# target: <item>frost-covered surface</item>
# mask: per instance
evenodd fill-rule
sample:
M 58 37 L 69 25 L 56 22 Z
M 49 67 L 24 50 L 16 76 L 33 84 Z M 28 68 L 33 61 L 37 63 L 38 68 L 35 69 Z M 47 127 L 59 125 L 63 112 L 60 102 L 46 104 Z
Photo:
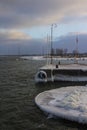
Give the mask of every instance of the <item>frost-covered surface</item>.
M 87 57 L 82 58 L 84 57 L 78 58 L 74 58 L 76 57 L 70 58 L 66 58 L 58 57 L 54 57 L 52 58 L 54 63 L 56 62 L 56 63 L 60 61 L 62 63 L 60 64 L 65 64 L 69 63 L 74 64 L 72 63 L 77 63 L 77 62 L 81 64 L 87 64 Z M 44 60 L 48 61 L 49 64 L 51 59 L 50 57 L 38 56 L 23 56 L 20 58 L 28 60 L 38 60 L 36 61 L 42 60 L 40 61 Z
M 74 121 L 76 121 L 82 123 L 86 123 L 87 125 L 87 86 L 77 86 L 73 87 L 71 86 L 69 87 L 65 87 L 57 89 L 55 89 L 43 92 L 36 96 L 35 101 L 37 105 L 38 105 L 40 109 L 54 116 L 56 116 L 60 117 Z
M 79 71 L 82 71 L 87 72 L 87 65 L 77 64 L 72 64 L 62 65 L 58 65 L 58 68 L 56 68 L 56 65 L 48 64 L 50 65 L 46 65 L 40 68 L 40 70 L 46 70 L 44 71 L 49 70 L 56 70 L 58 73 L 58 70 L 66 70 L 68 74 L 68 70 L 77 70 L 79 74 Z M 68 75 L 66 75 L 62 73 L 63 74 L 53 74 L 55 75 L 52 74 L 49 80 L 47 77 L 47 81 L 79 81 L 77 82 L 82 81 L 87 81 L 87 75 L 84 74 L 84 76 L 80 75 L 75 75 L 77 76 L 73 75 L 75 76 L 67 74 Z M 39 78 L 38 81 L 39 83 Z
M 59 65 L 57 69 L 56 66 L 51 64 L 48 65 L 44 65 L 46 66 L 41 67 L 41 69 L 52 69 L 50 70 L 54 69 L 58 70 L 59 69 L 68 69 L 66 70 L 73 69 L 71 70 L 75 69 L 73 70 L 77 69 L 76 70 L 80 69 L 85 71 L 86 69 L 87 71 L 87 65 L 77 64 L 71 64 L 63 65 Z
M 38 60 L 36 61 L 40 60 L 44 60 L 46 59 L 42 57 L 44 56 L 23 56 L 20 58 L 28 60 Z

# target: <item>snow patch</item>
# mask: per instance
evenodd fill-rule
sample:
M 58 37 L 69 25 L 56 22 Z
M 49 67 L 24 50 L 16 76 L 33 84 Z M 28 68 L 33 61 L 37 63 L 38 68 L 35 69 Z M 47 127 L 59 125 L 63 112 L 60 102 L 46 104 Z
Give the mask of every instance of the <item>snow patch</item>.
M 87 86 L 74 86 L 76 87 L 69 86 L 71 87 L 67 87 L 56 89 L 43 92 L 36 96 L 35 101 L 36 103 L 40 108 L 41 109 L 46 112 L 52 115 L 60 117 L 71 120 L 77 121 L 82 123 L 86 123 L 87 125 Z

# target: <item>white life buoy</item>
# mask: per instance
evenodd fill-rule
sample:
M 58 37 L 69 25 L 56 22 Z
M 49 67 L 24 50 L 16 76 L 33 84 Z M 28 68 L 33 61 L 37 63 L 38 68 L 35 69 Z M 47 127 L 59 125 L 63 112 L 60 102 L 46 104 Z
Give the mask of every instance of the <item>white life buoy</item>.
M 46 72 L 41 70 L 42 71 L 39 71 L 36 75 L 36 81 L 41 82 L 47 82 L 47 76 Z

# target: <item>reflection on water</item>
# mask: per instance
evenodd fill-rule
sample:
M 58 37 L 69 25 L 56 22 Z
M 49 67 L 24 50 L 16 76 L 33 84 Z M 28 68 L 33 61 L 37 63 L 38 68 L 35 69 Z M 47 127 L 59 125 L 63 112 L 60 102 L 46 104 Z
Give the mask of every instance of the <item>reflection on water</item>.
M 39 110 L 35 104 L 34 99 L 37 94 L 43 91 L 56 88 L 63 86 L 66 86 L 65 83 L 57 83 L 53 84 L 49 83 L 47 84 L 43 84 L 35 85 L 34 78 L 34 76 L 40 66 L 42 66 L 45 62 L 46 61 L 41 61 L 25 60 L 21 59 L 21 60 L 16 57 L 0 57 L 0 130 L 84 130 L 82 129 L 87 130 L 87 129 L 86 125 L 82 125 L 74 122 L 72 122 L 65 120 L 58 118 L 60 119 L 48 119 L 46 115 L 44 115 L 42 111 Z M 73 85 L 75 85 L 76 84 L 71 84 Z M 71 85 L 70 84 L 66 84 L 69 85 Z

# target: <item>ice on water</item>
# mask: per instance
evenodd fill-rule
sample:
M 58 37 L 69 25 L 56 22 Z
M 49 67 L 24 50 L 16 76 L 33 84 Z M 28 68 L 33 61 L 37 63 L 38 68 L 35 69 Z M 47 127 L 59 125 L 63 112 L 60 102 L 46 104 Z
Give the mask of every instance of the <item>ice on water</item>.
M 68 86 L 70 87 L 65 87 L 57 89 L 55 89 L 43 92 L 38 95 L 40 96 L 37 96 L 35 102 L 36 100 L 36 103 L 40 108 L 41 109 L 46 112 L 54 116 L 56 116 L 60 117 L 74 121 L 80 122 L 82 123 L 86 123 L 87 125 L 87 86 Z M 50 96 L 49 99 L 46 97 Z
M 68 93 L 63 94 L 61 99 L 60 97 L 59 99 L 59 95 L 57 98 L 57 94 L 55 98 L 55 99 L 50 101 L 49 104 L 50 105 L 52 105 L 56 107 L 62 107 L 69 110 L 76 110 L 82 112 L 87 112 L 87 87 L 82 87 L 84 86 L 80 87 L 73 87 L 73 90 L 72 91 L 68 91 Z M 56 93 L 56 90 L 55 91 Z

